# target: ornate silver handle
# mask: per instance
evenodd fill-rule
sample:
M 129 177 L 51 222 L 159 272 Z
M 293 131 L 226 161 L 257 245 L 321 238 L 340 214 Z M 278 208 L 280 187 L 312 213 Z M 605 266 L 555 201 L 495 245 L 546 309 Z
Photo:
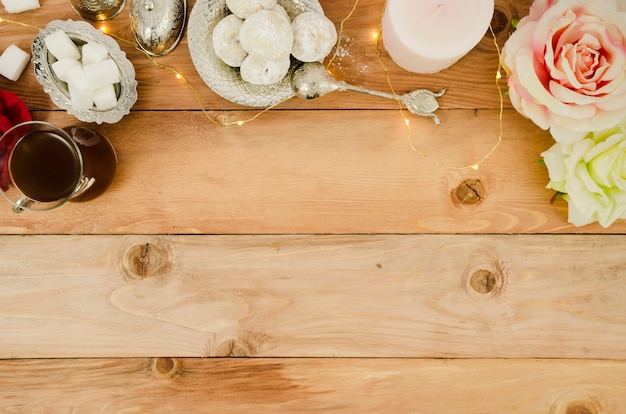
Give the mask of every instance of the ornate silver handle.
M 412 113 L 420 116 L 424 116 L 433 118 L 436 124 L 440 125 L 440 119 L 433 112 L 439 108 L 437 98 L 445 93 L 445 88 L 436 93 L 425 89 L 419 89 L 400 95 L 393 94 L 364 88 L 348 84 L 344 81 L 339 81 L 332 76 L 320 62 L 313 62 L 304 64 L 294 71 L 291 81 L 292 88 L 298 97 L 305 99 L 313 99 L 324 95 L 330 92 L 335 91 L 343 92 L 348 91 L 363 93 L 383 98 L 398 100 Z

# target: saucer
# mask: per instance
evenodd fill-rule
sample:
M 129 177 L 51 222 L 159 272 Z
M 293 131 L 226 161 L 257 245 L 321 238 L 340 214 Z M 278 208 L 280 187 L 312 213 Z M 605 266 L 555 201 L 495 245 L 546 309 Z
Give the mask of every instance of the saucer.
M 77 143 L 83 159 L 83 176 L 95 179 L 94 183 L 83 193 L 71 199 L 70 202 L 81 202 L 91 200 L 102 194 L 111 184 L 115 176 L 117 165 L 117 157 L 114 148 L 108 139 L 100 133 L 92 129 L 80 126 L 72 126 L 64 129 Z

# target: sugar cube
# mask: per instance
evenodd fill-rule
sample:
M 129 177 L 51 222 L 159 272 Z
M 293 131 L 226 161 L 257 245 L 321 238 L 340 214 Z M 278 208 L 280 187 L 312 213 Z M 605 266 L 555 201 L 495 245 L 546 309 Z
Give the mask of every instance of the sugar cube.
M 109 58 L 101 62 L 94 63 L 83 67 L 85 74 L 91 83 L 91 87 L 94 89 L 98 89 L 108 84 L 120 83 L 120 74 L 119 69 L 115 61 Z
M 81 65 L 74 65 L 66 73 L 68 81 L 68 91 L 69 91 L 72 108 L 75 110 L 93 109 L 93 88 L 90 86 L 90 82 Z
M 36 9 L 40 7 L 39 0 L 0 0 L 8 13 L 19 13 L 30 10 Z
M 1 75 L 12 81 L 17 81 L 23 72 L 30 59 L 30 54 L 24 51 L 15 45 L 12 44 L 4 51 L 0 57 L 0 75 Z
M 52 70 L 59 80 L 66 82 L 68 81 L 66 76 L 69 69 L 74 66 L 80 65 L 80 61 L 74 59 L 68 58 L 63 58 L 58 60 L 51 65 Z
M 56 59 L 69 58 L 80 60 L 81 56 L 80 51 L 76 45 L 64 31 L 60 30 L 55 31 L 44 38 L 44 42 L 49 51 Z
M 92 41 L 88 42 L 82 46 L 82 62 L 83 66 L 86 66 L 95 63 L 103 61 L 108 58 L 108 51 L 105 45 Z
M 117 104 L 117 99 L 115 89 L 113 84 L 108 84 L 94 91 L 93 94 L 93 98 L 96 109 L 101 110 L 108 110 L 114 108 Z

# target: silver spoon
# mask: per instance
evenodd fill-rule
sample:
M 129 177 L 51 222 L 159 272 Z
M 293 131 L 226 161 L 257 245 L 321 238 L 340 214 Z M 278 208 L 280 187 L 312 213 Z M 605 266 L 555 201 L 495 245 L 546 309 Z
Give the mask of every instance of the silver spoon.
M 371 90 L 348 84 L 344 81 L 337 81 L 320 62 L 312 62 L 310 63 L 304 63 L 293 72 L 291 79 L 291 84 L 292 88 L 298 97 L 304 99 L 314 99 L 325 95 L 334 91 L 351 91 L 363 93 L 379 97 L 397 100 L 403 103 L 410 112 L 417 115 L 433 118 L 436 124 L 440 125 L 440 119 L 433 112 L 440 107 L 436 99 L 445 93 L 445 88 L 436 93 L 423 89 L 415 90 L 402 95 L 394 95 L 394 94 Z

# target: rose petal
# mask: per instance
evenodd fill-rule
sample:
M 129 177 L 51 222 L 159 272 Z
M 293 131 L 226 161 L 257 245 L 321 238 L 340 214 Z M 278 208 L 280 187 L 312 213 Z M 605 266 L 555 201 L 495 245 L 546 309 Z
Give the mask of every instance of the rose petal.
M 572 145 L 580 141 L 587 135 L 587 131 L 577 131 L 562 125 L 558 123 L 552 122 L 550 128 L 550 132 L 552 136 L 556 141 L 565 145 Z
M 593 104 L 601 100 L 601 98 L 595 96 L 591 96 L 584 94 L 579 93 L 556 82 L 550 82 L 550 91 L 555 98 L 565 103 L 569 103 L 579 105 L 586 105 Z
M 575 117 L 587 117 L 593 115 L 593 111 L 589 112 L 587 108 L 569 106 L 558 100 L 546 89 L 538 77 L 533 64 L 532 56 L 527 48 L 518 51 L 515 60 L 519 81 L 538 103 L 545 105 L 553 113 L 567 115 Z
M 568 200 L 568 221 L 576 226 L 582 226 L 593 223 L 595 221 L 597 221 L 595 215 L 591 215 L 585 214 L 578 209 L 576 204 Z
M 568 171 L 568 177 L 566 180 L 566 190 L 572 201 L 577 207 L 579 211 L 587 215 L 592 215 L 597 211 L 603 210 L 609 201 L 607 196 L 588 174 L 585 165 L 579 164 L 574 170 Z
M 605 130 L 612 127 L 620 122 L 624 118 L 625 114 L 624 109 L 617 111 L 595 111 L 593 116 L 585 118 L 579 118 L 559 115 L 551 113 L 551 131 L 555 126 L 558 134 L 561 128 L 562 129 L 571 131 L 574 135 L 578 135 L 581 138 L 585 136 L 588 131 L 596 131 Z M 558 136 L 552 136 L 560 143 L 561 135 Z M 568 135 L 566 131 L 564 135 Z M 567 140 L 569 138 L 563 137 Z
M 593 158 L 589 164 L 589 172 L 591 176 L 595 182 L 606 187 L 610 187 L 612 185 L 608 179 L 610 174 L 611 166 L 611 162 L 613 158 L 611 154 L 604 153 L 594 158 Z
M 613 202 L 604 210 L 596 215 L 598 219 L 599 224 L 604 227 L 608 227 L 612 224 L 626 212 L 626 204 Z M 622 191 L 616 190 L 611 190 L 609 195 L 612 200 L 623 198 L 625 197 Z
M 626 106 L 626 81 L 620 85 L 619 89 L 610 95 L 606 96 L 602 100 L 598 100 L 594 105 L 597 108 L 601 110 L 612 111 L 618 111 L 625 112 Z
M 547 10 L 552 7 L 556 0 L 535 0 L 532 4 L 529 11 L 528 18 L 534 21 L 538 20 L 545 12 Z
M 540 154 L 544 160 L 545 164 L 548 169 L 549 176 L 552 181 L 556 181 L 558 182 L 565 181 L 566 177 L 566 169 L 565 165 L 563 161 L 563 145 L 559 143 L 555 143 L 555 144 L 545 151 Z

